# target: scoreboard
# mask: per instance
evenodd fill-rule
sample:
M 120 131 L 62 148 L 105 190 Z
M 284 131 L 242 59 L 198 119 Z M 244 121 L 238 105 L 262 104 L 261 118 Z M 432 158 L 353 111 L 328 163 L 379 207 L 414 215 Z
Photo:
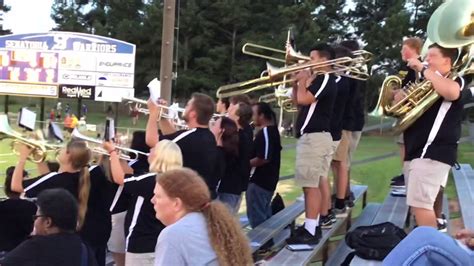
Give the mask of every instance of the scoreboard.
M 130 97 L 134 95 L 135 45 L 114 39 L 90 34 L 63 32 L 50 32 L 35 34 L 21 34 L 0 36 L 0 94 L 41 97 L 81 98 L 102 101 L 121 101 L 122 97 L 126 96 Z

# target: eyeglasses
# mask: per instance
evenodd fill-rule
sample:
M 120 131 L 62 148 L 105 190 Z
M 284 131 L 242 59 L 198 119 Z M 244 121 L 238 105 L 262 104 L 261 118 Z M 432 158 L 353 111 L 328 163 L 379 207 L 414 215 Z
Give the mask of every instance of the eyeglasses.
M 45 215 L 33 215 L 32 218 L 34 222 L 37 218 L 44 217 L 48 217 Z

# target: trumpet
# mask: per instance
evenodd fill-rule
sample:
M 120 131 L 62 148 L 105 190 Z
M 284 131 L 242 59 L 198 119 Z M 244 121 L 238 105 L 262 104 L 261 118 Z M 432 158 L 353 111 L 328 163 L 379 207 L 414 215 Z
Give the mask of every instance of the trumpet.
M 71 135 L 72 138 L 84 141 L 94 144 L 94 146 L 90 148 L 92 152 L 103 155 L 107 155 L 108 157 L 109 153 L 106 150 L 102 148 L 103 141 L 83 135 L 76 129 L 74 129 Z M 139 156 L 140 155 L 142 155 L 148 157 L 150 153 L 147 153 L 132 149 L 124 147 L 118 146 L 116 146 L 117 151 L 118 150 L 122 152 L 119 154 L 120 159 L 126 160 L 129 161 L 133 160 Z M 135 154 L 134 158 L 132 158 L 129 154 Z M 129 153 L 128 154 L 124 154 L 123 152 Z
M 57 152 L 62 146 L 60 145 L 50 144 L 40 140 L 35 140 L 30 138 L 24 137 L 18 132 L 12 129 L 9 124 L 7 115 L 3 114 L 4 115 L 0 115 L 0 140 L 6 139 L 8 138 L 13 139 L 11 143 L 11 148 L 13 152 L 18 155 L 19 153 L 18 149 L 19 145 L 25 145 L 32 150 L 28 158 L 29 161 L 36 163 L 42 162 L 46 159 L 48 152 Z
M 174 119 L 178 118 L 178 113 L 184 114 L 185 109 L 174 105 L 170 106 L 160 105 L 156 105 L 161 109 L 160 116 L 161 117 L 168 119 Z M 148 101 L 132 97 L 122 97 L 123 102 L 124 101 L 129 101 L 127 102 L 131 103 L 143 104 L 146 105 Z M 139 113 L 149 114 L 149 110 L 145 108 L 138 108 Z M 167 113 L 163 112 L 163 110 L 167 110 L 169 112 Z

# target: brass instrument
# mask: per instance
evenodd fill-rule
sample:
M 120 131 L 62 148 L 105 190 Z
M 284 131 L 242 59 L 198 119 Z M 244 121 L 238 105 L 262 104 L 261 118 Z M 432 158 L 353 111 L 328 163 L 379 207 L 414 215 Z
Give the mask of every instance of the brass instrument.
M 95 153 L 108 156 L 110 154 L 102 147 L 103 141 L 90 137 L 86 136 L 82 134 L 76 129 L 74 129 L 71 135 L 72 138 L 75 139 L 81 140 L 91 144 L 90 148 L 93 153 Z M 120 159 L 126 160 L 128 161 L 133 160 L 129 154 L 134 154 L 136 156 L 133 158 L 138 158 L 139 155 L 149 156 L 149 153 L 145 153 L 140 151 L 124 147 L 118 146 L 116 146 L 117 151 L 118 150 L 122 152 L 119 154 Z M 123 152 L 129 153 L 128 154 L 124 154 Z
M 308 56 L 304 55 L 299 52 L 296 52 L 287 40 L 286 50 L 278 49 L 262 45 L 251 43 L 245 43 L 242 48 L 242 53 L 248 55 L 278 62 L 284 63 L 288 65 L 301 62 L 306 62 L 312 59 Z M 357 50 L 352 53 L 354 57 L 360 57 L 366 63 L 372 60 L 373 54 L 364 50 Z M 266 55 L 263 51 L 268 51 L 270 52 L 284 55 L 284 57 L 279 57 Z M 253 51 L 252 52 L 250 48 L 260 49 L 262 52 Z
M 458 48 L 459 52 L 458 58 L 454 63 L 448 78 L 454 79 L 459 76 L 470 74 L 474 72 L 473 67 L 474 51 L 474 17 L 470 17 L 474 12 L 474 7 L 470 0 L 452 0 L 444 3 L 434 12 L 429 21 L 428 26 L 428 38 L 425 44 L 425 48 L 431 43 L 437 43 L 443 47 L 452 48 Z M 394 130 L 396 134 L 401 133 L 410 126 L 438 100 L 440 99 L 440 95 L 434 90 L 430 81 L 426 80 L 409 84 L 404 88 L 401 88 L 402 81 L 400 77 L 394 76 L 388 76 L 383 82 L 376 108 L 370 114 L 376 116 L 390 116 L 398 119 L 394 126 Z M 405 90 L 406 96 L 396 104 L 393 100 L 395 93 L 401 89 Z
M 19 155 L 18 149 L 18 145 L 25 145 L 32 150 L 28 158 L 28 160 L 34 163 L 38 163 L 42 162 L 46 159 L 48 152 L 56 152 L 63 146 L 59 145 L 49 144 L 44 141 L 34 139 L 25 137 L 21 134 L 11 128 L 9 124 L 7 115 L 3 114 L 0 117 L 0 140 L 6 139 L 8 138 L 12 139 L 11 146 L 13 153 Z
M 183 114 L 185 110 L 186 109 L 178 107 L 170 106 L 158 105 L 158 106 L 161 110 L 160 117 L 162 117 L 168 119 L 176 119 L 178 114 L 179 113 Z M 133 103 L 146 105 L 148 101 L 132 97 L 122 97 L 123 102 L 124 101 L 128 101 L 129 103 Z M 149 110 L 145 108 L 138 108 L 139 112 L 147 115 L 149 114 Z M 163 110 L 172 111 L 168 113 L 163 112 Z M 169 114 L 172 112 L 174 114 Z
M 331 71 L 324 71 L 320 73 L 336 73 L 343 76 L 348 76 L 355 79 L 364 80 L 368 79 L 369 76 L 367 72 L 359 69 L 366 62 L 363 56 L 353 58 L 347 57 L 343 57 L 322 62 L 308 62 L 292 65 L 287 67 L 277 68 L 267 63 L 267 74 L 255 79 L 222 86 L 216 92 L 218 98 L 224 98 L 244 94 L 263 89 L 272 87 L 276 87 L 294 82 L 294 79 L 285 79 L 284 77 L 306 69 L 311 69 L 316 71 L 320 68 L 331 67 Z

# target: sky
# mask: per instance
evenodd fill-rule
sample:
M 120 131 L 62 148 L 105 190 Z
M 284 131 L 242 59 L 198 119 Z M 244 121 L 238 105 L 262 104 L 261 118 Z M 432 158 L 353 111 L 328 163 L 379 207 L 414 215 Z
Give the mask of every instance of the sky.
M 54 0 L 4 0 L 5 4 L 11 7 L 10 11 L 4 14 L 4 29 L 10 29 L 14 34 L 23 33 L 29 33 L 46 32 L 50 30 L 54 27 L 54 21 L 50 17 L 52 4 Z

